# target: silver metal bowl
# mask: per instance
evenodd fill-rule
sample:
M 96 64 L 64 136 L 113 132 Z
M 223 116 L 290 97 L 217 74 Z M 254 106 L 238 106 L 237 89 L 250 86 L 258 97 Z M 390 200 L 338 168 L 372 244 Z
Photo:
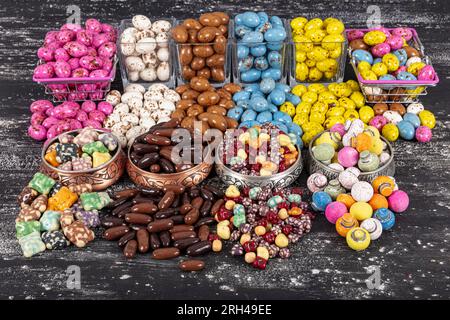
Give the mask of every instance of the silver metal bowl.
M 221 155 L 222 153 L 222 144 L 217 148 L 215 167 L 216 172 L 220 179 L 227 185 L 235 185 L 239 187 L 254 187 L 258 186 L 261 187 L 270 186 L 271 188 L 278 187 L 286 187 L 293 183 L 301 174 L 303 167 L 303 163 L 301 154 L 301 150 L 298 145 L 299 154 L 295 163 L 285 171 L 271 176 L 254 176 L 244 175 L 234 171 L 229 168 L 223 163 Z
M 325 130 L 313 138 L 310 143 L 306 163 L 309 175 L 318 172 L 323 174 L 330 180 L 338 178 L 340 171 L 334 169 L 329 167 L 313 157 L 312 148 L 316 140 L 325 132 L 330 130 Z M 386 143 L 388 151 L 391 156 L 389 160 L 382 166 L 375 171 L 365 172 L 361 172 L 358 178 L 361 181 L 365 181 L 370 182 L 379 176 L 394 176 L 395 172 L 394 151 L 392 146 L 385 138 L 381 136 L 382 141 Z

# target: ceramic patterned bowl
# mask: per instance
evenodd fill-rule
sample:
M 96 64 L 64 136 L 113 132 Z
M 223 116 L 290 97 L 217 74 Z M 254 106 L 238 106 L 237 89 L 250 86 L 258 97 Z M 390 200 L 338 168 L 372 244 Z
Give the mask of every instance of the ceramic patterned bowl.
M 94 191 L 99 191 L 107 188 L 117 182 L 124 172 L 126 159 L 125 154 L 120 147 L 119 140 L 115 137 L 118 147 L 110 160 L 102 165 L 91 169 L 79 171 L 72 171 L 62 170 L 49 164 L 44 157 L 48 146 L 59 140 L 60 134 L 45 144 L 42 150 L 41 157 L 42 162 L 40 170 L 54 179 L 60 181 L 63 185 L 88 183 L 92 185 Z M 62 133 L 67 134 L 76 135 L 82 130 L 80 129 Z M 95 130 L 100 134 L 106 132 L 102 130 Z
M 340 171 L 329 167 L 313 157 L 312 148 L 315 142 L 323 133 L 323 131 L 312 139 L 309 145 L 308 153 L 306 161 L 309 175 L 318 172 L 323 174 L 330 180 L 338 178 Z M 387 144 L 387 150 L 391 156 L 389 160 L 382 166 L 375 171 L 365 172 L 361 172 L 358 178 L 361 181 L 366 181 L 370 183 L 374 179 L 379 176 L 394 176 L 395 172 L 394 151 L 392 145 L 384 137 L 380 136 L 381 140 Z M 330 130 L 326 130 L 325 132 Z
M 269 177 L 265 176 L 254 176 L 244 175 L 232 170 L 224 164 L 220 155 L 222 154 L 222 143 L 218 149 L 215 167 L 216 172 L 220 179 L 227 185 L 236 185 L 240 187 L 254 187 L 258 186 L 261 187 L 270 186 L 271 188 L 280 187 L 284 188 L 292 184 L 301 174 L 303 167 L 301 152 L 299 150 L 299 155 L 295 163 L 285 171 L 280 173 L 275 174 Z M 296 147 L 300 150 L 298 146 Z

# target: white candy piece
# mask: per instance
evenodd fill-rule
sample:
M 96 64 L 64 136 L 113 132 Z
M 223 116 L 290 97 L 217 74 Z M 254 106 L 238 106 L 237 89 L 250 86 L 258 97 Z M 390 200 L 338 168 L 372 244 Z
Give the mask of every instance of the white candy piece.
M 402 116 L 396 111 L 388 110 L 383 113 L 383 115 L 388 121 L 390 123 L 396 124 L 403 120 Z
M 158 67 L 156 72 L 159 80 L 161 81 L 165 81 L 169 80 L 170 76 L 170 68 L 168 62 L 161 62 L 161 63 Z
M 424 110 L 424 107 L 422 103 L 410 103 L 412 104 L 408 105 L 407 110 L 408 113 L 412 113 L 417 115 L 419 113 Z
M 129 91 L 124 93 L 121 98 L 122 103 L 128 103 L 128 100 L 132 98 L 136 98 L 142 100 L 143 96 L 140 92 L 134 91 Z
M 121 43 L 121 51 L 123 55 L 128 56 L 132 56 L 135 51 L 136 44 L 134 42 L 132 43 Z
M 375 240 L 379 238 L 381 236 L 382 232 L 382 227 L 381 223 L 378 219 L 372 218 L 368 218 L 361 223 L 360 227 L 368 231 L 370 235 L 371 240 Z
M 125 65 L 128 71 L 141 71 L 145 68 L 145 64 L 141 58 L 136 56 L 128 56 L 125 60 Z
M 171 120 L 171 118 L 169 117 L 163 117 L 159 119 L 157 123 L 159 124 L 160 123 L 167 122 Z
M 157 78 L 157 73 L 153 67 L 147 67 L 139 73 L 140 78 L 145 81 L 150 82 L 155 81 Z
M 169 32 L 172 26 L 171 23 L 165 20 L 158 20 L 154 22 L 151 28 L 155 33 L 165 33 Z
M 162 92 L 158 90 L 151 90 L 149 89 L 144 95 L 144 99 L 147 100 L 154 100 L 158 101 L 164 98 L 163 92 Z
M 139 30 L 143 30 L 150 29 L 152 26 L 151 22 L 149 18 L 143 15 L 135 15 L 132 19 L 132 23 L 135 28 Z
M 169 37 L 167 33 L 158 33 L 155 38 L 157 45 L 161 48 L 168 48 Z
M 116 123 L 113 127 L 112 125 L 111 131 L 117 133 L 115 132 L 122 134 L 120 135 L 125 135 L 129 129 L 130 129 L 132 125 L 129 123 L 124 121 L 120 121 L 122 122 Z
M 147 118 L 141 118 L 139 122 L 139 125 L 147 130 L 149 129 L 157 123 L 151 118 L 149 117 Z
M 351 194 L 353 198 L 355 201 L 368 202 L 372 197 L 374 192 L 372 187 L 370 183 L 364 181 L 361 181 L 354 183 L 351 189 Z
M 157 52 L 157 57 L 160 61 L 164 62 L 168 62 L 169 60 L 169 52 L 168 48 L 161 47 Z
M 129 106 L 125 103 L 120 103 L 114 108 L 113 113 L 113 114 L 117 114 L 121 117 L 129 113 Z
M 153 51 L 154 52 L 146 53 L 148 54 L 143 54 L 142 57 L 143 62 L 148 66 L 146 67 L 154 67 L 157 65 L 158 61 L 157 53 Z
M 332 163 L 327 166 L 330 168 L 336 170 L 340 172 L 344 171 L 346 169 L 343 166 L 338 163 Z
M 156 43 L 156 39 L 147 37 L 140 40 L 136 43 L 136 51 L 141 54 L 147 54 L 152 52 L 155 51 L 157 45 Z
M 181 100 L 181 98 L 179 94 L 174 90 L 169 89 L 164 92 L 164 99 L 171 101 L 174 103 L 175 103 Z
M 175 110 L 175 104 L 172 102 L 168 100 L 163 99 L 158 102 L 159 108 L 163 110 L 169 111 L 171 112 Z
M 109 92 L 105 98 L 106 102 L 110 103 L 113 107 L 114 107 L 120 103 L 121 101 L 121 95 L 119 91 L 117 90 L 113 90 Z
M 112 113 L 105 119 L 104 124 L 103 122 L 105 128 L 112 128 L 115 124 L 120 122 L 121 120 L 121 116 L 117 113 Z
M 130 108 L 130 110 L 137 109 L 138 109 L 142 108 L 143 104 L 143 100 L 136 97 L 133 97 L 129 99 L 127 103 Z
M 144 86 L 140 84 L 130 84 L 125 87 L 124 92 L 129 92 L 134 91 L 141 92 L 139 93 L 144 94 L 146 90 Z
M 135 82 L 139 80 L 139 72 L 137 71 L 132 71 L 134 72 L 129 72 L 128 75 L 129 80 Z
M 134 114 L 130 113 L 121 118 L 121 121 L 124 122 L 128 123 L 134 126 L 138 125 L 139 121 L 139 117 Z

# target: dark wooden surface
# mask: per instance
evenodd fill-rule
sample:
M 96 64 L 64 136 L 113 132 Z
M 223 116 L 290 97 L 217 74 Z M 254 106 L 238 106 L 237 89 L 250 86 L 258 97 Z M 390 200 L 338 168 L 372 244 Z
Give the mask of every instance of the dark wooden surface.
M 126 261 L 114 243 L 98 240 L 86 249 L 50 252 L 28 259 L 22 257 L 14 234 L 14 218 L 18 211 L 15 197 L 37 169 L 41 145 L 27 137 L 26 132 L 30 115 L 28 108 L 31 101 L 45 97 L 43 89 L 30 80 L 36 59 L 35 54 L 47 30 L 65 22 L 67 1 L 39 1 L 3 0 L 0 9 L 0 279 L 0 299 L 74 298 L 121 299 L 135 298 L 158 299 L 172 298 L 181 299 L 197 298 L 212 299 L 227 298 L 250 299 L 311 299 L 326 298 L 349 299 L 399 299 L 408 298 L 431 299 L 450 299 L 450 228 L 450 202 L 449 183 L 450 149 L 449 88 L 448 84 L 450 44 L 448 40 L 450 20 L 448 1 L 408 1 L 404 0 L 378 1 L 385 26 L 409 25 L 416 28 L 441 78 L 441 84 L 422 100 L 426 107 L 435 113 L 438 121 L 432 142 L 424 145 L 411 142 L 400 141 L 395 144 L 397 173 L 396 178 L 401 188 L 409 192 L 411 204 L 407 212 L 399 216 L 394 230 L 387 232 L 362 253 L 351 251 L 322 216 L 316 219 L 311 233 L 293 248 L 294 254 L 289 260 L 271 260 L 266 271 L 257 271 L 226 253 L 208 255 L 207 268 L 203 272 L 189 274 L 178 272 L 175 261 L 155 262 L 146 255 L 132 261 Z M 98 0 L 94 1 L 69 1 L 81 7 L 82 18 L 95 17 L 110 23 L 116 23 L 135 14 L 183 17 L 211 10 L 226 10 L 232 14 L 246 9 L 267 10 L 286 18 L 300 15 L 325 17 L 331 15 L 343 19 L 347 27 L 364 27 L 368 16 L 366 10 L 371 1 L 339 2 L 331 0 L 313 1 L 301 1 L 259 0 L 255 6 L 253 1 L 128 1 Z M 81 269 L 81 291 L 66 288 L 66 267 L 77 264 Z M 380 266 L 382 286 L 376 290 L 369 290 L 364 281 L 369 275 L 366 270 L 371 266 Z M 304 183 L 306 176 L 304 172 L 299 183 Z M 126 185 L 128 181 L 122 181 L 119 186 Z

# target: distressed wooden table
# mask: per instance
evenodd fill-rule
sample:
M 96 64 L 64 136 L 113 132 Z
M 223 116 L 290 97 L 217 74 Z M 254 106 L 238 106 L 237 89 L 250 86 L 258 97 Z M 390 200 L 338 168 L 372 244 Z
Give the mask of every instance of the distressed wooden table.
M 68 15 L 66 1 L 39 1 L 5 0 L 0 7 L 0 197 L 0 299 L 76 298 L 118 299 L 137 298 L 160 299 L 210 299 L 229 298 L 252 299 L 307 299 L 330 298 L 347 299 L 390 298 L 449 299 L 450 295 L 449 211 L 450 207 L 450 123 L 448 106 L 450 66 L 449 57 L 450 45 L 448 38 L 450 19 L 448 1 L 411 1 L 397 0 L 379 4 L 382 22 L 387 26 L 409 25 L 416 28 L 441 78 L 441 84 L 422 100 L 424 105 L 435 113 L 438 121 L 432 142 L 424 145 L 402 141 L 395 143 L 397 172 L 396 178 L 402 189 L 409 191 L 411 203 L 408 211 L 398 217 L 397 225 L 392 232 L 387 232 L 364 252 L 358 253 L 351 251 L 322 216 L 315 220 L 312 232 L 293 248 L 293 257 L 287 260 L 272 260 L 265 272 L 257 271 L 226 253 L 209 255 L 206 259 L 208 268 L 200 273 L 180 273 L 175 261 L 155 262 L 146 255 L 131 261 L 125 260 L 115 243 L 97 240 L 86 249 L 50 252 L 28 259 L 22 257 L 15 237 L 14 218 L 18 211 L 16 196 L 38 168 L 41 144 L 33 141 L 26 135 L 30 114 L 28 107 L 32 101 L 44 97 L 43 89 L 30 80 L 36 59 L 35 54 L 47 30 L 65 22 Z M 366 10 L 372 3 L 365 1 L 354 3 L 330 0 L 285 2 L 274 0 L 242 1 L 131 1 L 100 0 L 91 2 L 69 1 L 80 6 L 83 21 L 90 16 L 112 24 L 138 13 L 150 15 L 183 17 L 211 10 L 226 10 L 232 14 L 246 9 L 267 10 L 284 17 L 300 15 L 326 17 L 330 15 L 340 18 L 350 27 L 364 27 L 370 15 Z M 81 269 L 81 289 L 69 289 L 66 284 L 66 269 L 73 264 Z M 364 281 L 370 276 L 370 267 L 380 268 L 381 286 L 377 289 L 369 289 Z M 347 77 L 351 76 L 351 69 L 347 66 Z M 300 179 L 302 184 L 306 178 L 305 172 Z M 130 183 L 123 179 L 120 186 Z M 120 89 L 120 82 L 116 81 L 115 86 Z

